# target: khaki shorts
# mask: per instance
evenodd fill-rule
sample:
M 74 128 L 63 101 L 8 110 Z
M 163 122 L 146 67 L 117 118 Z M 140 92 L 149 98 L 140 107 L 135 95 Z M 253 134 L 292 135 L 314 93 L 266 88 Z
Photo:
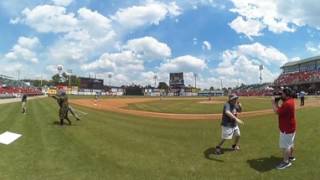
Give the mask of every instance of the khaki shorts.
M 22 108 L 26 108 L 26 102 L 22 102 Z
M 229 127 L 221 126 L 222 130 L 221 128 L 222 132 L 221 137 L 223 139 L 232 139 L 234 135 L 235 136 L 240 136 L 240 130 L 238 126 L 234 127 Z
M 294 146 L 295 132 L 290 134 L 288 134 L 280 132 L 279 145 L 280 148 L 285 149 L 289 149 Z

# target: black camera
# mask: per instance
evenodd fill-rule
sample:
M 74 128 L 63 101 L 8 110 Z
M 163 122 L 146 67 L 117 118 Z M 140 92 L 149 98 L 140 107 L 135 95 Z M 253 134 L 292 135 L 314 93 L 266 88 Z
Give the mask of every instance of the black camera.
M 275 102 L 279 102 L 281 99 L 281 97 L 282 93 L 280 92 L 273 92 L 273 97 L 274 95 Z

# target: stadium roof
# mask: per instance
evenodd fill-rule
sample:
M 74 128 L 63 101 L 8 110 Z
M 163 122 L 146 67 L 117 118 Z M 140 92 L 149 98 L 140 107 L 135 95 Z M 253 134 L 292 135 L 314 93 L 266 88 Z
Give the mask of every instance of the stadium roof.
M 5 79 L 12 79 L 12 77 L 0 74 L 0 78 Z
M 316 57 L 312 57 L 296 61 L 290 62 L 288 62 L 281 67 L 282 68 L 290 66 L 292 66 L 304 63 L 311 62 L 316 60 L 320 60 L 320 56 L 314 56 Z

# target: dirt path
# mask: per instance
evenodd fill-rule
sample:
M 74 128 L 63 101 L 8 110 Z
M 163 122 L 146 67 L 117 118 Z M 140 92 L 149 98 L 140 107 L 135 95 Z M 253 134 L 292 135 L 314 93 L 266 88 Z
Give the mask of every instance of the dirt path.
M 94 100 L 90 99 L 79 99 L 71 100 L 70 103 L 83 106 L 96 109 L 109 111 L 122 113 L 147 117 L 153 117 L 169 119 L 190 120 L 216 120 L 221 119 L 221 113 L 217 114 L 182 114 L 162 113 L 145 111 L 135 110 L 123 109 L 131 103 L 137 103 L 155 101 L 159 99 L 151 98 L 124 98 L 120 99 L 104 99 L 100 100 L 95 105 Z M 253 111 L 247 112 L 242 112 L 239 117 L 242 118 L 262 115 L 274 113 L 272 109 L 266 109 L 264 110 Z M 297 106 L 297 109 L 302 108 L 316 106 L 320 106 L 320 101 L 315 99 L 313 100 L 309 100 L 304 107 Z

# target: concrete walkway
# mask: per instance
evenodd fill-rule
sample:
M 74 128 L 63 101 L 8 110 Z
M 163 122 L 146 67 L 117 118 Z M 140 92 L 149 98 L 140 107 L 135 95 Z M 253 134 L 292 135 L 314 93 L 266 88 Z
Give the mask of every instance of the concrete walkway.
M 10 98 L 8 99 L 0 99 L 0 104 L 4 104 L 17 102 L 21 102 L 21 98 Z M 27 100 L 30 100 L 42 98 L 48 97 L 44 95 L 42 96 L 38 96 L 30 97 L 29 96 Z

